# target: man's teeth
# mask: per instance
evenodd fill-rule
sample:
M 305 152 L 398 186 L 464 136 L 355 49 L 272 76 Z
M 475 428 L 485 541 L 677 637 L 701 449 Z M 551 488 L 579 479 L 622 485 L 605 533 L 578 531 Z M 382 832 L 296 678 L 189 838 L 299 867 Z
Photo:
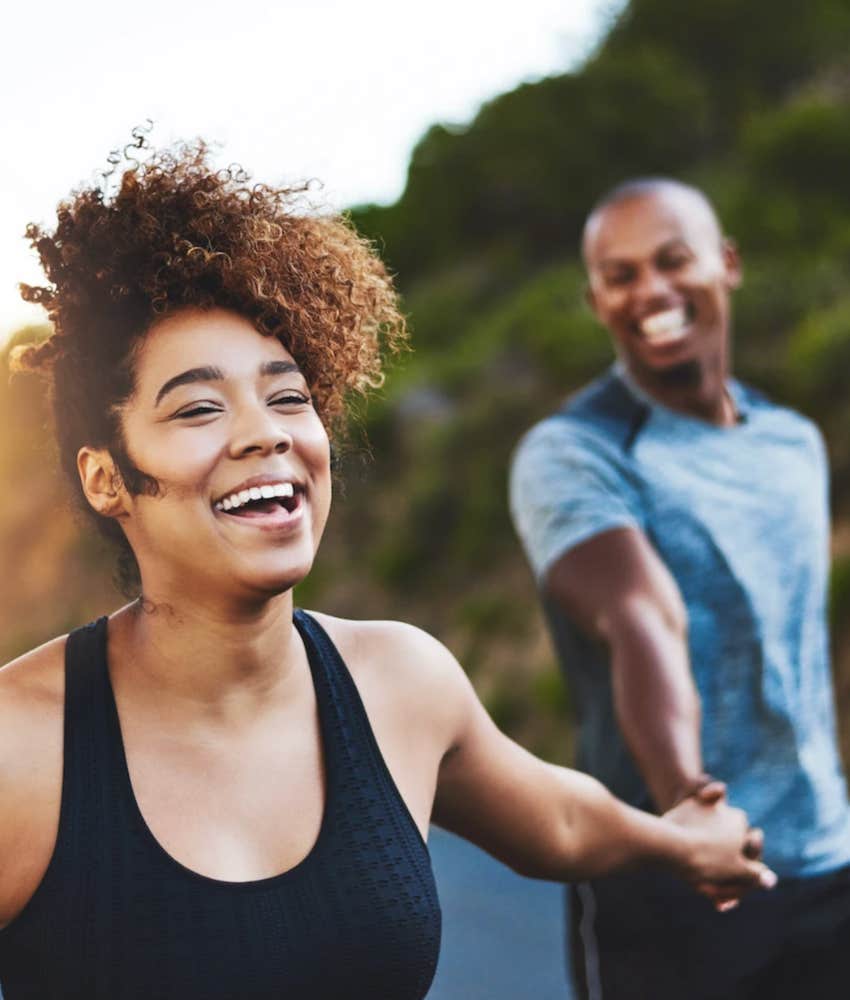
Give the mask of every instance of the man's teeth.
M 686 331 L 688 321 L 686 311 L 682 306 L 656 313 L 643 319 L 640 324 L 640 331 L 646 339 L 652 342 L 670 341 L 684 336 Z
M 263 499 L 271 499 L 284 497 L 291 498 L 294 494 L 294 487 L 292 483 L 278 483 L 249 488 L 234 493 L 222 499 L 215 504 L 215 509 L 229 511 L 240 507 L 251 501 Z

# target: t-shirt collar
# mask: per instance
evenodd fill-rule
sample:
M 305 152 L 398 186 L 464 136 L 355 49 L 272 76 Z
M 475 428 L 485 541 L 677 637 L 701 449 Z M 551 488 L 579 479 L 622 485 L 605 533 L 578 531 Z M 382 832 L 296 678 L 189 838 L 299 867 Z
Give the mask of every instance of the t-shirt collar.
M 637 382 L 629 371 L 626 365 L 621 359 L 617 359 L 611 366 L 611 371 L 625 386 L 634 398 L 652 410 L 660 410 L 678 417 L 688 419 L 687 415 L 674 411 L 657 400 L 644 390 Z M 738 419 L 735 423 L 740 424 L 746 422 L 749 409 L 743 387 L 735 378 L 726 378 L 726 388 L 734 405 Z

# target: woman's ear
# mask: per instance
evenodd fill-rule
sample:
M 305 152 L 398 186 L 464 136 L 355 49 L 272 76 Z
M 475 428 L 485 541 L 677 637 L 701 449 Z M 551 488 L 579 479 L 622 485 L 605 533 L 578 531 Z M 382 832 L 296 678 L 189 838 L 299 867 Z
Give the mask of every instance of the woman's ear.
M 84 446 L 78 451 L 77 464 L 83 491 L 88 502 L 95 512 L 106 517 L 118 518 L 126 514 L 126 493 L 120 473 L 110 453 L 107 449 Z

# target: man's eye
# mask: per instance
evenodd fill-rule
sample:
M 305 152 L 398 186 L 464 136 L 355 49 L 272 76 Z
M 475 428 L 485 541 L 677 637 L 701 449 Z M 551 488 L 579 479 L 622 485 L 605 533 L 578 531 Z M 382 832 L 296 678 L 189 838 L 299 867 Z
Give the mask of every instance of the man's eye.
M 626 284 L 631 280 L 632 276 L 631 272 L 610 272 L 605 275 L 604 280 L 606 285 L 611 286 L 621 286 Z
M 677 255 L 669 256 L 661 259 L 659 262 L 660 268 L 672 270 L 685 266 L 688 263 L 689 259 L 686 255 L 679 254 Z

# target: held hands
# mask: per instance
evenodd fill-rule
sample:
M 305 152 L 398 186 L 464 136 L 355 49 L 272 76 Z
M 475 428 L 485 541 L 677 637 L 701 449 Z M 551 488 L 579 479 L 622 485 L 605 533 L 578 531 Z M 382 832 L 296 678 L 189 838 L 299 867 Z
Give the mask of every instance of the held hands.
M 693 844 L 691 859 L 684 876 L 697 890 L 708 897 L 720 912 L 736 907 L 742 895 L 755 888 L 771 888 L 777 883 L 776 875 L 760 861 L 763 839 L 762 831 L 749 828 L 746 815 L 742 810 L 729 806 L 725 800 L 725 786 L 722 782 L 711 781 L 664 813 L 664 818 L 688 830 Z

